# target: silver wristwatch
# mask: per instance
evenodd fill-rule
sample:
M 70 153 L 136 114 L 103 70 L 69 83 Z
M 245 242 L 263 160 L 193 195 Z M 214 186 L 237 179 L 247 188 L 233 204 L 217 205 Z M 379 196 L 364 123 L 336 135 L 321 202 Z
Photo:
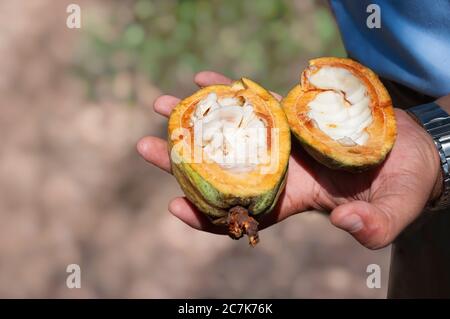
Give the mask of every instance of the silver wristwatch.
M 432 137 L 440 156 L 443 178 L 443 190 L 439 199 L 427 207 L 427 210 L 435 211 L 450 208 L 450 174 L 449 170 L 450 158 L 450 115 L 439 106 L 435 102 L 421 105 L 419 105 L 406 110 L 415 117 Z

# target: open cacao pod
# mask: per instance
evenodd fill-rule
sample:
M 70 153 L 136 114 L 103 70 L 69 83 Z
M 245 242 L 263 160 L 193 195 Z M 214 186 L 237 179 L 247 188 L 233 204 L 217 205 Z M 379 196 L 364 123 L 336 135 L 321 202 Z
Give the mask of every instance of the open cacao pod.
M 389 94 L 375 73 L 366 67 L 350 59 L 327 57 L 310 60 L 308 67 L 301 74 L 300 84 L 295 86 L 282 102 L 282 106 L 287 116 L 291 131 L 309 153 L 315 159 L 328 167 L 335 169 L 342 169 L 354 172 L 361 171 L 380 164 L 392 148 L 396 137 L 396 124 L 394 112 Z
M 258 243 L 257 224 L 257 217 L 271 211 L 284 187 L 290 151 L 290 131 L 285 115 L 278 102 L 269 92 L 251 80 L 244 78 L 229 85 L 215 85 L 202 88 L 191 96 L 181 101 L 173 110 L 169 119 L 168 129 L 170 156 L 172 165 L 172 171 L 186 196 L 196 207 L 210 218 L 214 224 L 227 226 L 231 237 L 237 239 L 247 233 L 251 245 Z

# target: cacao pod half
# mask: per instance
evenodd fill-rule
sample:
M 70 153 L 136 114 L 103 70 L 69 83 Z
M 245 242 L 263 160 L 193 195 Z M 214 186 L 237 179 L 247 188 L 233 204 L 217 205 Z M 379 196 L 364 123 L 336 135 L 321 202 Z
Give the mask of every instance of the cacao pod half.
M 366 67 L 350 59 L 324 57 L 309 61 L 309 65 L 301 74 L 300 84 L 295 86 L 282 101 L 282 106 L 287 116 L 290 127 L 293 133 L 312 157 L 328 167 L 335 169 L 342 169 L 354 172 L 361 171 L 380 164 L 392 148 L 396 137 L 396 124 L 394 112 L 389 94 L 375 73 Z
M 170 155 L 173 173 L 188 199 L 215 224 L 227 226 L 231 237 L 236 239 L 242 237 L 245 232 L 249 236 L 250 244 L 254 245 L 258 242 L 257 227 L 257 216 L 270 212 L 274 207 L 284 187 L 290 151 L 290 132 L 286 117 L 279 103 L 268 91 L 249 79 L 244 78 L 229 85 L 215 85 L 202 88 L 191 96 L 181 101 L 173 110 L 169 118 L 168 129 Z

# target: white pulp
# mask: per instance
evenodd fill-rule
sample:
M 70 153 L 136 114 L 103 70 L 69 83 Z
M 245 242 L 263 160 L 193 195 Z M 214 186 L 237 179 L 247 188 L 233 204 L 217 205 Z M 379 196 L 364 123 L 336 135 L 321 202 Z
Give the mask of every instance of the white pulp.
M 210 93 L 207 97 L 198 103 L 196 109 L 191 118 L 191 123 L 194 127 L 194 134 L 201 134 L 201 141 L 203 149 L 209 159 L 217 163 L 226 169 L 238 172 L 243 172 L 252 170 L 256 165 L 262 162 L 264 157 L 267 153 L 267 135 L 265 123 L 255 114 L 254 109 L 250 102 L 237 98 L 227 98 L 219 99 L 215 93 Z
M 318 128 L 330 137 L 345 146 L 350 146 L 363 145 L 368 141 L 369 136 L 365 129 L 372 123 L 372 114 L 369 106 L 370 100 L 365 86 L 359 79 L 346 69 L 335 67 L 323 67 L 309 77 L 309 82 L 314 86 L 320 89 L 328 90 L 320 93 L 308 104 L 309 108 L 308 116 L 314 121 Z

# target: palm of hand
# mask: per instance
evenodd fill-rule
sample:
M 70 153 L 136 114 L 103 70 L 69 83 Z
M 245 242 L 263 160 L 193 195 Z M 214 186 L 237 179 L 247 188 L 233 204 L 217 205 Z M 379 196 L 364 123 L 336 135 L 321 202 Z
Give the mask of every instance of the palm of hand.
M 431 138 L 404 111 L 396 110 L 398 134 L 394 147 L 383 164 L 379 168 L 358 174 L 344 172 L 329 169 L 314 161 L 294 141 L 292 154 L 290 159 L 288 177 L 285 189 L 274 212 L 265 216 L 261 220 L 262 229 L 299 212 L 315 209 L 331 212 L 330 221 L 336 226 L 349 232 L 361 243 L 369 248 L 378 248 L 390 244 L 400 232 L 419 215 L 428 200 L 435 185 L 439 172 L 439 159 Z M 194 228 L 217 233 L 223 233 L 223 229 L 213 225 L 184 198 L 176 198 L 169 204 L 169 211 Z M 147 137 L 138 142 L 138 151 L 147 161 L 170 172 L 170 163 L 165 141 L 152 137 Z M 230 80 L 216 73 L 202 72 L 196 76 L 196 83 L 202 86 L 220 83 L 229 83 Z M 162 96 L 155 103 L 155 110 L 166 117 L 179 100 L 169 96 Z
M 419 215 L 429 199 L 439 172 L 438 165 L 439 161 L 431 139 L 404 111 L 396 110 L 398 129 L 397 140 L 393 149 L 385 161 L 379 168 L 358 174 L 350 173 L 328 169 L 316 162 L 294 145 L 294 150 L 290 163 L 288 181 L 285 194 L 278 218 L 283 219 L 297 212 L 313 208 L 318 210 L 331 211 L 331 222 L 335 225 L 350 232 L 357 240 L 367 247 L 372 248 L 379 248 L 391 243 L 400 232 Z

